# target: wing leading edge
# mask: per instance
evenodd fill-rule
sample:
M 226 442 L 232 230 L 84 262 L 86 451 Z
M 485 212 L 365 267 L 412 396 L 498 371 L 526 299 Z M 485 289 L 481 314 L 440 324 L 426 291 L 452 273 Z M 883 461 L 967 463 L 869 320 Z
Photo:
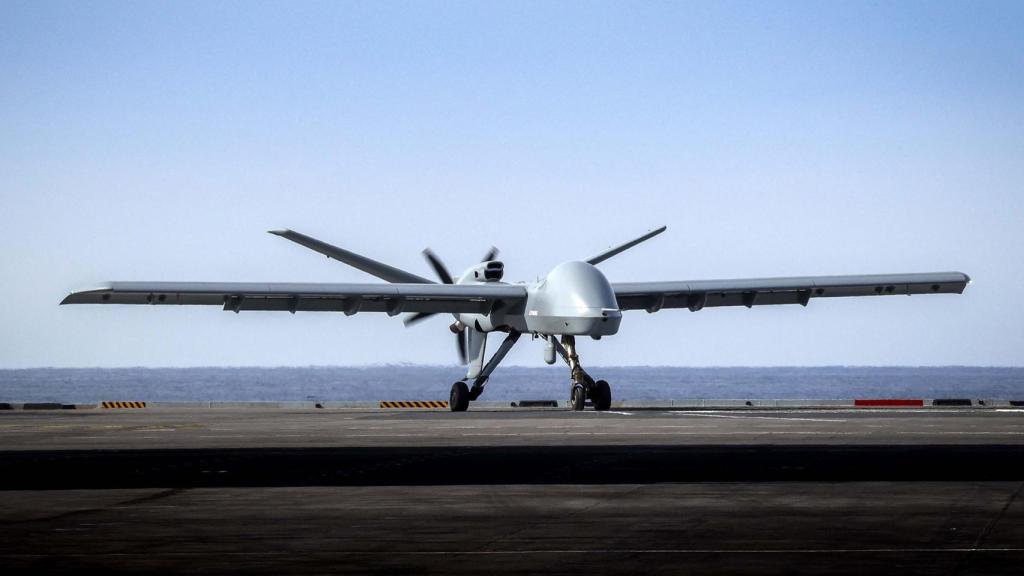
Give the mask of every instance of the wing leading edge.
M 322 311 L 352 314 L 359 312 L 383 312 L 394 315 L 406 312 L 463 313 L 487 313 L 499 303 L 510 308 L 526 299 L 526 288 L 520 285 L 498 285 L 382 284 L 242 283 L 171 282 L 111 282 L 95 288 L 71 293 L 60 304 L 140 304 L 163 305 L 217 305 L 234 312 L 255 310 L 276 311 Z
M 911 294 L 962 293 L 971 280 L 968 275 L 958 272 L 831 276 L 665 282 L 640 282 L 611 284 L 621 310 L 643 309 L 653 313 L 663 308 L 687 308 L 695 312 L 705 307 L 728 306 L 747 306 L 774 304 L 800 304 L 806 306 L 811 298 Z

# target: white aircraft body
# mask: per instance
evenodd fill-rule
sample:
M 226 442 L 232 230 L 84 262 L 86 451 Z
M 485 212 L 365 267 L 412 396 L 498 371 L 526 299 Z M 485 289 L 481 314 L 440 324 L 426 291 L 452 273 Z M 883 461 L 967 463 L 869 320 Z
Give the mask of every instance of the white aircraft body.
M 545 361 L 551 365 L 559 355 L 569 366 L 571 378 L 570 407 L 581 411 L 589 398 L 596 410 L 607 410 L 612 402 L 609 383 L 594 379 L 582 368 L 574 340 L 578 335 L 598 339 L 618 333 L 623 311 L 685 308 L 695 312 L 709 307 L 784 304 L 806 305 L 813 299 L 830 297 L 962 293 L 971 279 L 964 273 L 954 272 L 622 283 L 611 283 L 595 265 L 666 230 L 664 226 L 589 259 L 562 263 L 535 283 L 503 283 L 503 264 L 495 259 L 498 250 L 492 248 L 480 263 L 468 269 L 456 280 L 429 249 L 423 252 L 440 279 L 438 283 L 287 229 L 271 232 L 382 279 L 389 283 L 222 283 L 200 282 L 110 282 L 94 289 L 70 293 L 61 304 L 217 305 L 228 311 L 303 311 L 355 313 L 379 311 L 391 316 L 407 313 L 407 326 L 438 313 L 454 315 L 450 328 L 456 335 L 461 362 L 469 366 L 465 377 L 451 385 L 449 408 L 461 412 L 482 393 L 491 374 L 523 333 L 545 340 Z M 497 351 L 486 360 L 486 338 L 493 331 L 507 334 Z

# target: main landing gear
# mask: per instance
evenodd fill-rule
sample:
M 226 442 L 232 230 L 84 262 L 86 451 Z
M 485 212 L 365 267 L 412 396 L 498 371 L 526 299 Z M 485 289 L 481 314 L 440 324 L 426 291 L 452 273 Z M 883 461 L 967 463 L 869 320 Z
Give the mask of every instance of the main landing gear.
M 602 411 L 610 409 L 611 400 L 611 391 L 608 382 L 604 380 L 594 381 L 590 375 L 582 368 L 576 349 L 574 336 L 568 335 L 562 335 L 561 342 L 554 340 L 554 336 L 547 336 L 554 344 L 556 349 L 570 368 L 572 382 L 569 407 L 575 411 L 583 411 L 587 399 L 590 399 L 595 410 Z
M 470 392 L 466 383 L 460 380 L 455 382 L 452 386 L 450 394 L 449 407 L 451 411 L 456 412 L 467 411 L 470 400 Z
M 478 332 L 471 332 L 469 339 L 471 355 L 469 370 L 465 379 L 457 381 L 453 384 L 450 392 L 449 409 L 453 412 L 467 411 L 470 402 L 477 399 L 482 393 L 490 375 L 521 336 L 520 332 L 510 331 L 498 349 L 488 362 L 484 366 L 483 361 L 485 351 L 486 333 Z M 468 385 L 466 381 L 472 379 L 472 388 Z

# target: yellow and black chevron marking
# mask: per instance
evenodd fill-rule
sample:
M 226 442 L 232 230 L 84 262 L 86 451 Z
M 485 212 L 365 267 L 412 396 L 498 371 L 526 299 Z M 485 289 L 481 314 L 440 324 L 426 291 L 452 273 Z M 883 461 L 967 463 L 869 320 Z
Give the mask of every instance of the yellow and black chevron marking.
M 146 402 L 132 401 L 103 401 L 101 404 L 102 408 L 146 408 Z
M 379 408 L 448 408 L 448 401 L 381 401 Z

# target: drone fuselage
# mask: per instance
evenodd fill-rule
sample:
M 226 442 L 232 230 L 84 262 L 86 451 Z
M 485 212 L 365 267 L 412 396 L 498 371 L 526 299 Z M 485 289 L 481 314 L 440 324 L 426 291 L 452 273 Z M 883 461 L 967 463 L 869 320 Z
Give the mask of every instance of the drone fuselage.
M 513 330 L 524 333 L 599 337 L 614 334 L 618 331 L 622 316 L 612 288 L 605 276 L 594 266 L 585 262 L 569 261 L 557 266 L 543 278 L 527 285 L 527 297 L 523 303 L 513 308 L 498 308 L 486 314 L 459 314 L 459 320 L 463 325 L 484 332 Z M 468 269 L 456 283 L 501 283 L 496 279 L 485 279 L 482 272 L 490 263 L 483 263 Z

